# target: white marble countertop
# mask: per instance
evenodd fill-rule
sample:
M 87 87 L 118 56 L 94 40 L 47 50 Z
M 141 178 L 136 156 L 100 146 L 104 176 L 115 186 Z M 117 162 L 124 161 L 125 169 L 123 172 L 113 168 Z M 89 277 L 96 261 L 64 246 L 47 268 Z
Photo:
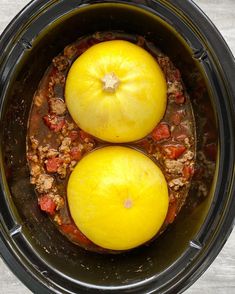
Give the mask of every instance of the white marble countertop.
M 219 255 L 211 266 L 197 282 L 187 290 L 184 292 L 187 294 L 197 294 L 201 293 L 212 294 L 235 294 L 235 230 L 234 230 Z M 224 37 L 235 56 L 235 0 L 194 0 L 211 19 L 220 31 Z M 5 294 L 12 294 L 17 293 L 24 294 L 28 294 L 32 293 L 14 276 L 0 258 L 0 293 Z M 27 0 L 0 0 L 0 34 L 9 22 L 29 1 Z

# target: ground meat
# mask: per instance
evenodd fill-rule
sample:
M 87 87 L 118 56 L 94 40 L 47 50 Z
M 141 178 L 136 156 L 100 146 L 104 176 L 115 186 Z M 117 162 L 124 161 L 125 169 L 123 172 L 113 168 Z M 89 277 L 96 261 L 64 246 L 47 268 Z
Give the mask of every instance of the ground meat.
M 60 158 L 62 159 L 64 163 L 69 164 L 70 163 L 72 159 L 71 158 L 71 154 L 69 153 L 63 153 L 65 154 L 60 154 Z
M 164 161 L 166 170 L 168 173 L 177 174 L 181 174 L 183 169 L 183 164 L 177 160 L 173 160 L 167 159 Z
M 36 149 L 37 149 L 39 145 L 39 141 L 32 136 L 30 138 L 31 144 L 31 148 L 35 150 Z
M 168 82 L 167 93 L 169 95 L 176 94 L 174 93 L 182 92 L 183 88 L 181 83 L 178 81 L 174 81 L 172 82 Z
M 28 156 L 28 160 L 29 160 L 33 163 L 38 163 L 39 161 L 38 156 L 36 154 L 28 153 L 27 158 Z
M 191 146 L 190 141 L 188 137 L 187 137 L 184 139 L 184 143 L 187 148 L 190 148 Z
M 65 153 L 69 153 L 70 151 L 70 146 L 72 141 L 71 138 L 67 137 L 65 137 L 62 142 L 61 146 L 59 147 L 59 151 Z
M 60 215 L 59 214 L 55 214 L 54 219 L 53 219 L 58 225 L 62 225 L 62 219 Z
M 57 172 L 60 176 L 60 178 L 65 178 L 66 177 L 68 164 L 64 163 L 58 167 Z
M 180 177 L 180 178 L 173 179 L 168 183 L 169 187 L 176 191 L 177 191 L 182 187 L 185 185 L 185 181 L 184 178 Z
M 39 193 L 45 193 L 49 191 L 52 187 L 54 180 L 54 178 L 53 177 L 46 174 L 40 174 L 36 181 L 36 188 Z
M 55 114 L 58 115 L 63 115 L 66 111 L 66 106 L 63 100 L 59 98 L 50 98 L 49 100 L 49 104 L 50 112 Z
M 36 178 L 38 175 L 39 177 L 39 175 L 41 171 L 40 165 L 36 164 L 37 163 L 32 163 L 31 166 L 30 172 L 31 176 Z
M 50 148 L 47 144 L 46 146 L 39 146 L 37 150 L 39 155 L 39 157 L 41 161 L 45 159 L 46 157 L 47 159 L 47 154 Z
M 87 153 L 88 152 L 94 149 L 95 144 L 93 143 L 88 143 L 84 144 L 84 149 Z
M 192 160 L 194 157 L 194 152 L 193 152 L 189 150 L 187 150 L 182 157 L 182 158 L 179 159 L 180 162 L 184 163 L 184 162 Z
M 70 123 L 68 121 L 66 125 L 68 130 L 71 131 L 76 127 L 74 123 Z
M 51 148 L 49 149 L 48 150 L 46 156 L 48 158 L 56 157 L 59 153 L 56 149 Z
M 56 210 L 57 210 L 61 209 L 64 205 L 64 200 L 60 195 L 56 194 L 57 195 L 53 195 L 52 197 L 56 205 Z
M 77 47 L 74 45 L 67 45 L 69 46 L 65 47 L 64 51 L 64 55 L 70 59 L 74 58 L 75 54 L 76 56 L 77 51 Z
M 203 195 L 201 196 L 206 197 L 208 194 L 208 190 L 206 185 L 202 182 L 200 182 L 200 184 L 198 186 L 198 191 L 199 195 Z
M 34 105 L 38 107 L 42 106 L 44 99 L 44 98 L 43 94 L 39 92 L 34 98 Z
M 68 60 L 65 56 L 61 55 L 56 57 L 55 57 L 52 62 L 53 62 L 53 64 L 59 71 L 63 71 L 66 70 L 69 65 L 69 61 Z
M 69 166 L 71 172 L 73 170 L 77 163 L 77 161 L 76 160 L 72 160 Z

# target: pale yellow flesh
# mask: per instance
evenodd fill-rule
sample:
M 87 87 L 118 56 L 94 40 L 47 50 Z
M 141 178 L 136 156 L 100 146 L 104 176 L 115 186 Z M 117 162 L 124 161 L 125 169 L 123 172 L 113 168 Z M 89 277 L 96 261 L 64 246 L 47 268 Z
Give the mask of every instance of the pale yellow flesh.
M 96 150 L 83 158 L 77 165 L 71 175 L 68 184 L 67 191 L 69 208 L 74 221 L 83 234 L 96 244 L 106 249 L 119 250 L 127 250 L 138 246 L 146 242 L 155 236 L 161 227 L 167 214 L 168 206 L 168 191 L 166 181 L 161 171 L 153 161 L 138 151 L 126 147 L 112 146 Z
M 164 114 L 166 106 L 166 93 L 167 89 L 165 79 L 159 66 L 153 57 L 145 50 L 127 41 L 116 40 L 100 43 L 91 47 L 74 62 L 68 74 L 65 91 L 66 104 L 71 115 L 80 128 L 96 137 L 109 142 L 131 142 L 142 138 L 151 132 L 161 119 Z M 119 84 L 116 90 L 112 93 L 108 92 L 103 89 L 103 84 L 102 79 L 108 74 L 113 74 L 118 78 Z

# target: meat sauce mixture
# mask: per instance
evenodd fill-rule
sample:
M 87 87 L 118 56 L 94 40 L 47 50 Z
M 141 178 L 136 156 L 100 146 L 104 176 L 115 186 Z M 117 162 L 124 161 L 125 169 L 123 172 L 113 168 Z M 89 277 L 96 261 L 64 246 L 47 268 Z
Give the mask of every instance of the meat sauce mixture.
M 170 224 L 172 223 L 186 200 L 192 176 L 194 172 L 195 146 L 195 131 L 193 114 L 190 101 L 183 84 L 179 70 L 174 66 L 170 59 L 157 49 L 152 42 L 148 42 L 144 37 L 110 32 L 102 32 L 83 38 L 65 48 L 63 52 L 53 59 L 52 64 L 45 73 L 34 96 L 31 112 L 28 124 L 27 155 L 31 177 L 31 183 L 35 185 L 40 209 L 48 214 L 60 231 L 74 243 L 91 250 L 101 251 L 103 250 L 94 244 L 81 233 L 74 223 L 70 215 L 66 198 L 66 189 L 69 176 L 79 160 L 86 154 L 97 148 L 106 145 L 77 127 L 68 112 L 64 99 L 64 92 L 66 76 L 71 65 L 76 58 L 94 44 L 114 39 L 122 39 L 130 41 L 142 47 L 151 53 L 157 61 L 161 68 L 167 81 L 168 102 L 165 114 L 162 120 L 148 136 L 140 141 L 128 144 L 130 147 L 138 149 L 152 158 L 161 168 L 167 180 L 169 192 L 169 209 L 160 233 Z

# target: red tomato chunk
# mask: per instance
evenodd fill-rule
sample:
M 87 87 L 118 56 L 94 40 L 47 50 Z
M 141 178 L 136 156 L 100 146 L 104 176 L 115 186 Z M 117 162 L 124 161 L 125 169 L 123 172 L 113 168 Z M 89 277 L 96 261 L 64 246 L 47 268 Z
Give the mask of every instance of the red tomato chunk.
M 176 202 L 172 202 L 174 203 L 170 203 L 169 206 L 167 214 L 165 221 L 168 224 L 174 223 L 173 222 L 176 216 L 177 204 Z
M 182 92 L 178 92 L 176 93 L 174 99 L 175 97 L 175 103 L 178 104 L 183 104 L 185 101 L 185 97 L 183 93 Z
M 184 166 L 183 171 L 183 175 L 186 180 L 188 180 L 194 173 L 194 168 L 190 166 Z
M 45 195 L 44 195 L 38 199 L 38 202 L 41 210 L 46 212 L 52 215 L 55 213 L 56 205 L 54 201 L 53 201 L 51 197 L 50 198 L 47 194 Z
M 163 146 L 163 149 L 166 157 L 170 159 L 176 159 L 180 157 L 185 151 L 186 150 L 185 146 L 181 145 L 165 145 L 167 146 Z
M 73 147 L 71 150 L 70 155 L 72 160 L 76 160 L 77 161 L 81 159 L 81 154 L 82 156 L 80 149 L 77 147 Z
M 52 114 L 52 115 L 49 114 L 45 116 L 44 115 L 43 119 L 45 123 L 48 127 L 51 130 L 55 132 L 59 132 L 63 127 L 65 124 L 65 120 L 62 118 Z
M 87 245 L 91 244 L 92 242 L 84 236 L 76 226 L 72 224 L 62 224 L 61 227 L 62 231 L 67 234 L 68 234 L 74 239 L 82 244 Z
M 158 141 L 169 138 L 171 134 L 170 135 L 170 130 L 168 125 L 164 123 L 160 123 L 153 131 L 152 134 L 152 138 L 156 141 Z
M 63 160 L 62 159 L 57 157 L 55 157 L 48 159 L 46 162 L 46 166 L 47 172 L 52 173 L 58 172 L 57 171 L 57 170 L 63 162 Z

